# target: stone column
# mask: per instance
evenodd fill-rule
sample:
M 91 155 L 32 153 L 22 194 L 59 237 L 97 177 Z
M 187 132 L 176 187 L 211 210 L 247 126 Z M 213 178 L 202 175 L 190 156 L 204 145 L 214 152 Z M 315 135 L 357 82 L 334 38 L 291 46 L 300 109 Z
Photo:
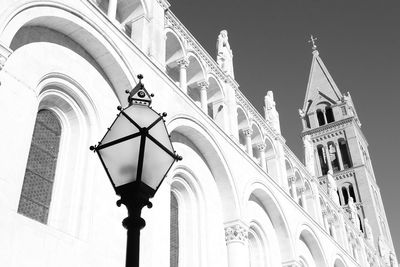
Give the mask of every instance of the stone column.
M 265 151 L 266 145 L 263 143 L 259 143 L 261 144 L 257 144 L 257 148 L 260 154 L 260 166 L 261 166 L 263 170 L 267 171 L 266 158 Z
M 252 143 L 251 136 L 253 132 L 252 129 L 248 128 L 242 130 L 244 135 L 245 135 L 246 141 L 246 149 L 248 153 L 248 154 L 252 156 Z
M 305 187 L 300 187 L 302 188 L 299 188 L 300 197 L 302 204 L 303 209 L 307 210 L 307 206 L 305 194 Z
M 325 110 L 322 111 L 325 122 L 325 124 L 329 124 L 328 123 Z
M 118 0 L 109 0 L 108 10 L 107 13 L 108 17 L 112 20 L 116 20 L 117 8 Z
M 200 88 L 200 97 L 201 107 L 203 111 L 207 114 L 208 114 L 207 90 L 207 89 L 209 85 L 207 82 L 203 81 L 202 82 L 198 82 L 197 84 Z
M 337 141 L 334 141 L 334 143 L 336 150 L 337 155 L 339 163 L 340 170 L 344 170 L 344 168 L 341 152 L 339 145 Z
M 329 225 L 327 216 L 329 215 L 327 211 L 328 210 L 323 210 L 322 212 L 323 222 L 325 230 L 329 230 L 328 231 L 330 230 L 326 228 L 329 228 Z
M 328 168 L 329 170 L 333 170 L 331 160 L 329 154 L 329 148 L 325 145 L 323 146 L 325 153 L 326 159 L 328 164 Z
M 180 69 L 180 87 L 182 91 L 186 94 L 187 94 L 187 68 L 189 65 L 189 61 L 186 59 L 185 58 L 178 60 L 177 63 Z
M 248 239 L 248 227 L 243 225 L 242 223 L 236 223 L 225 228 L 225 239 L 227 247 L 228 257 L 228 267 L 249 267 Z
M 316 162 L 318 173 L 316 176 L 319 177 L 317 176 L 322 176 L 322 172 L 320 158 L 319 159 L 318 149 L 314 149 L 314 151 Z
M 297 191 L 295 181 L 295 177 L 291 176 L 293 177 L 289 177 L 288 179 L 290 186 L 289 185 L 293 199 L 297 202 Z

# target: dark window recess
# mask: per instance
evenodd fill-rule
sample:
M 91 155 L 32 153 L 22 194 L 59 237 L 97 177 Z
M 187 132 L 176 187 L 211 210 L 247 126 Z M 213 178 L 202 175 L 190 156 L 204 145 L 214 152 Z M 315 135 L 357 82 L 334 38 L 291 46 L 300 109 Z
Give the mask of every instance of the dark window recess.
M 24 178 L 18 209 L 19 213 L 42 223 L 47 223 L 48 216 L 51 199 L 52 191 L 59 147 L 61 131 L 61 127 L 57 117 L 50 111 L 46 110 L 42 110 L 38 112 L 36 120 Z
M 176 198 L 172 192 L 171 191 L 171 195 L 170 216 L 170 267 L 178 267 L 179 265 L 179 229 L 178 218 L 179 214 L 178 207 L 178 203 Z
M 342 158 L 343 164 L 344 169 L 351 168 L 352 166 L 352 165 L 349 152 L 348 146 L 346 141 L 342 139 L 343 140 L 339 140 L 339 146 Z
M 334 116 L 333 111 L 331 107 L 326 107 L 325 111 L 327 122 L 328 123 L 330 123 L 334 122 Z
M 316 112 L 318 121 L 319 122 L 319 126 L 321 126 L 326 124 L 323 112 L 322 111 L 318 109 Z

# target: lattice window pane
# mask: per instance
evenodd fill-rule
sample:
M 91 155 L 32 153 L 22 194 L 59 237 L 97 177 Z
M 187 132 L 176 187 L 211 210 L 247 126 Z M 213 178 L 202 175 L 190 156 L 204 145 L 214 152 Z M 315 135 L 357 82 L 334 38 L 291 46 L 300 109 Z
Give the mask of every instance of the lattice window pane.
M 18 210 L 18 212 L 28 217 L 43 223 L 47 223 L 48 214 L 51 200 L 52 190 L 58 154 L 61 130 L 60 124 L 57 118 L 51 111 L 46 110 L 42 110 L 38 112 L 34 130 L 23 185 Z

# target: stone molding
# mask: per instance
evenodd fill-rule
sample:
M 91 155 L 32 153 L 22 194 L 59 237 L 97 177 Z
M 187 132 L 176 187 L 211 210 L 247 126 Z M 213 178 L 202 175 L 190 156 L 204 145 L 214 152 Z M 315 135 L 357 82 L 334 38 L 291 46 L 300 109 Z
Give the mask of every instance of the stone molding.
M 197 85 L 202 89 L 208 89 L 209 85 L 209 83 L 205 81 L 199 81 L 201 82 L 197 82 Z
M 225 228 L 225 239 L 226 243 L 235 242 L 247 242 L 248 238 L 248 229 L 243 226 L 244 225 L 238 224 L 234 224 L 236 225 L 232 225 Z
M 303 137 L 306 135 L 311 135 L 311 137 L 314 137 L 327 134 L 337 130 L 342 129 L 349 125 L 356 118 L 353 116 L 342 120 L 320 126 L 316 128 L 304 131 L 301 133 L 301 137 Z
M 249 135 L 250 137 L 253 133 L 253 130 L 250 128 L 244 128 L 246 129 L 242 129 L 243 134 L 248 137 Z
M 9 56 L 11 55 L 12 51 L 7 47 L 1 43 L 0 44 L 0 71 L 3 68 Z
M 170 5 L 171 6 L 169 2 L 166 0 L 157 0 L 157 3 L 165 10 L 169 9 Z

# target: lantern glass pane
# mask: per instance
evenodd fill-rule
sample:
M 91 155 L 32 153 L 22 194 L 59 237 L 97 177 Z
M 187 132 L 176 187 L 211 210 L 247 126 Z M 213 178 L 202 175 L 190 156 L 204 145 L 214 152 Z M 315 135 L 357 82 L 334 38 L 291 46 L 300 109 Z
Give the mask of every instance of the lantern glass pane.
M 119 114 L 119 115 L 112 125 L 110 129 L 106 134 L 101 142 L 102 145 L 106 144 L 110 142 L 139 132 L 139 129 L 126 118 L 123 114 Z
M 156 190 L 159 185 L 174 161 L 174 158 L 166 152 L 156 144 L 148 138 L 146 139 L 145 152 L 143 166 L 142 181 L 147 185 Z
M 169 151 L 174 152 L 171 141 L 170 140 L 169 135 L 164 122 L 165 121 L 161 120 L 149 130 L 149 134 L 153 137 L 165 147 L 166 147 Z
M 102 158 L 116 187 L 132 182 L 136 181 L 138 162 L 140 142 L 141 137 L 139 136 L 137 137 L 105 148 L 98 151 L 99 154 Z
M 141 127 L 147 127 L 151 125 L 154 121 L 160 117 L 160 115 L 158 114 L 153 110 L 147 106 L 143 105 L 135 105 L 135 104 L 125 109 L 124 112 L 134 121 Z

